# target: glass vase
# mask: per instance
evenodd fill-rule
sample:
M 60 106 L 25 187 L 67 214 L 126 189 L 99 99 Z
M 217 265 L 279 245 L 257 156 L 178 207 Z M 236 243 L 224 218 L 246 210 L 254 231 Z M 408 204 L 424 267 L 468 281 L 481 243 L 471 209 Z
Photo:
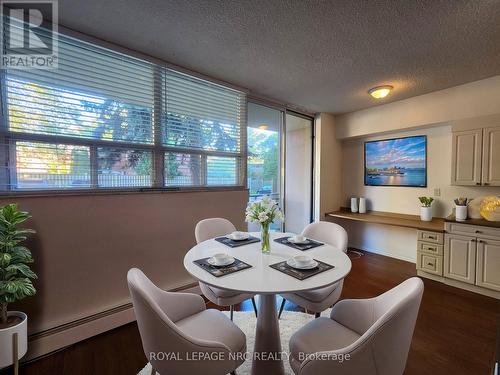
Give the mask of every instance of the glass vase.
M 269 225 L 268 223 L 266 224 L 261 224 L 261 249 L 263 254 L 269 254 L 271 249 L 270 246 L 270 240 Z

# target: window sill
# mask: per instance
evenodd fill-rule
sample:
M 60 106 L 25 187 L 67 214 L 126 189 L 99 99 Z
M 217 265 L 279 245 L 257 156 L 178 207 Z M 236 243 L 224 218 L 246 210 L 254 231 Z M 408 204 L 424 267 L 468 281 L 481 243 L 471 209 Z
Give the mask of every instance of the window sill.
M 249 191 L 245 186 L 215 186 L 213 187 L 193 187 L 171 188 L 144 188 L 122 189 L 97 189 L 63 190 L 49 190 L 15 191 L 8 191 L 0 192 L 0 199 L 14 197 L 44 197 L 67 196 L 87 196 L 110 195 L 146 194 L 160 194 L 183 193 L 208 192 L 235 191 Z

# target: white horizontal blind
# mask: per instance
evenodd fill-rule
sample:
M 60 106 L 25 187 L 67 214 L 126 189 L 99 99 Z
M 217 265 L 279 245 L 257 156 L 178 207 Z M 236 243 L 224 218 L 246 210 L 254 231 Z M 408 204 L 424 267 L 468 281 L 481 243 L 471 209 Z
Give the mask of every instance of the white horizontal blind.
M 173 187 L 243 185 L 241 165 L 245 151 L 242 135 L 246 126 L 246 97 L 244 93 L 123 54 L 63 35 L 59 35 L 58 70 L 8 70 L 1 76 L 4 95 L 0 158 L 4 167 L 0 172 L 0 184 L 3 189 L 20 190 Z
M 154 103 L 153 65 L 143 61 L 66 37 L 59 36 L 59 64 L 58 69 L 7 70 L 6 79 L 7 100 L 9 120 L 9 131 L 16 132 L 76 137 L 81 138 L 149 144 L 153 144 L 153 122 L 152 118 Z
M 163 133 L 163 143 L 168 146 L 236 153 L 240 152 L 240 142 L 241 134 L 246 108 L 246 96 L 242 93 L 170 70 L 166 70 L 166 112 L 165 127 Z

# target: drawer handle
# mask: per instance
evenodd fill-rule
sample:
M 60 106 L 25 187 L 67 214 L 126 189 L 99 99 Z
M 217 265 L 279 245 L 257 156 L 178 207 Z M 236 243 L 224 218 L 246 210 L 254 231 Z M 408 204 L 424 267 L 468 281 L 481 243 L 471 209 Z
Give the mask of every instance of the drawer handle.
M 479 230 L 475 230 L 475 233 L 481 233 L 483 232 Z
M 436 237 L 434 236 L 428 236 L 429 239 L 436 239 Z
M 427 247 L 426 250 L 432 251 L 436 251 L 436 249 L 432 247 Z
M 427 265 L 432 266 L 435 264 L 429 262 Z
M 479 239 L 476 241 L 479 243 L 483 243 L 483 240 Z

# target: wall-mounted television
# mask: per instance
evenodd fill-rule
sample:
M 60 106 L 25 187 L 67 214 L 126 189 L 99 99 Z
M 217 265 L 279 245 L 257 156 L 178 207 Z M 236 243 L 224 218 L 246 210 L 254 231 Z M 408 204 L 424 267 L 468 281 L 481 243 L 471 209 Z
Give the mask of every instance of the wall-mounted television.
M 364 143 L 364 159 L 365 163 L 364 176 L 364 181 L 366 186 L 396 186 L 419 187 L 427 187 L 427 140 L 425 135 L 407 137 L 374 141 L 368 141 Z

